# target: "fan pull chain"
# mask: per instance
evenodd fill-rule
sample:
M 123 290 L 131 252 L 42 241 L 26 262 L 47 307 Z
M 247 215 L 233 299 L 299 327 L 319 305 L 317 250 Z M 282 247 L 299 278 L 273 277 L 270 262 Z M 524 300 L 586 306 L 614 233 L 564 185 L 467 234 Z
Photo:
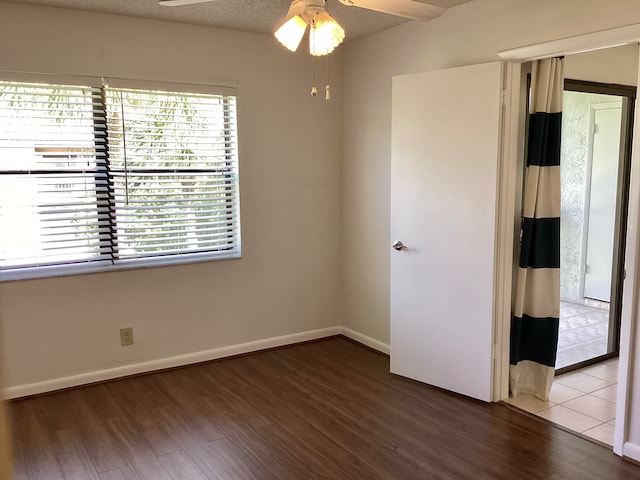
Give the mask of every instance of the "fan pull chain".
M 317 96 L 316 79 L 316 58 L 317 57 L 313 56 L 313 85 L 311 91 L 311 96 L 314 96 L 313 97 Z M 315 24 L 312 20 L 312 22 L 310 25 L 310 29 L 309 33 L 312 38 L 311 39 L 311 43 L 315 42 Z
M 325 100 L 328 101 L 331 99 L 330 87 L 329 76 L 329 55 L 327 55 L 327 63 L 326 61 L 327 69 L 327 80 L 325 88 Z M 329 10 L 329 6 L 326 0 L 325 1 L 325 8 L 328 14 Z
M 325 100 L 328 101 L 331 99 L 330 82 L 330 70 L 329 59 L 329 55 L 327 55 L 327 80 L 325 90 Z
M 325 88 L 325 100 L 328 101 L 331 99 L 330 82 L 330 70 L 329 59 L 329 55 L 327 55 L 327 80 Z M 329 10 L 329 5 L 327 1 L 325 0 L 325 8 L 328 14 Z
M 316 78 L 316 60 L 314 55 L 313 60 L 313 85 L 311 91 L 311 96 L 315 97 L 316 95 L 317 97 Z

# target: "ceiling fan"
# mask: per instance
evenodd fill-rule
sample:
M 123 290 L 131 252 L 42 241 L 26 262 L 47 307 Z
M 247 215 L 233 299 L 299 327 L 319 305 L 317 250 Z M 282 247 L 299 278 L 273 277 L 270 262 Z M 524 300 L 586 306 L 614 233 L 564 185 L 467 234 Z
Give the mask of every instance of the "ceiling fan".
M 345 39 L 344 29 L 328 13 L 326 6 L 326 0 L 293 0 L 286 16 L 274 33 L 279 42 L 292 51 L 296 51 L 308 25 L 310 29 L 310 53 L 315 56 L 320 56 L 329 54 Z M 439 16 L 446 10 L 440 7 L 414 0 L 339 0 L 344 6 L 353 6 L 417 20 L 428 20 Z M 210 2 L 216 0 L 158 0 L 159 4 L 165 6 L 179 6 Z
M 310 52 L 314 57 L 328 55 L 345 39 L 345 32 L 338 22 L 329 15 L 326 5 L 326 0 L 293 0 L 287 14 L 274 33 L 277 40 L 289 50 L 296 51 L 308 27 L 309 27 L 309 42 Z M 344 6 L 353 6 L 402 17 L 417 20 L 429 20 L 439 16 L 446 10 L 440 7 L 414 0 L 339 0 Z M 160 5 L 171 7 L 210 2 L 216 0 L 157 0 Z M 330 100 L 330 86 L 326 85 L 326 99 Z M 317 92 L 315 84 L 311 91 L 311 96 L 316 96 Z M 314 68 L 314 85 L 315 83 L 315 66 Z
M 428 20 L 439 16 L 444 12 L 444 8 L 414 0 L 339 0 L 344 6 L 353 6 L 393 15 L 418 20 Z M 164 6 L 179 6 L 202 3 L 211 2 L 216 0 L 159 0 L 158 3 Z M 294 4 L 304 0 L 294 0 Z

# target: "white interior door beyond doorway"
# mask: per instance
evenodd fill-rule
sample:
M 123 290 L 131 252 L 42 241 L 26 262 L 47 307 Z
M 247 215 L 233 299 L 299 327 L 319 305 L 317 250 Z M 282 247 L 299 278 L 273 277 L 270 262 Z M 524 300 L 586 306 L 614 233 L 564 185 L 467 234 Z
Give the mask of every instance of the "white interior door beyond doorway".
M 620 144 L 622 121 L 622 99 L 617 102 L 591 105 L 590 116 L 590 144 L 588 162 L 588 202 L 585 219 L 586 233 L 585 237 L 584 274 L 583 297 L 610 303 L 613 255 L 619 163 L 621 148 Z
M 500 62 L 393 77 L 391 208 L 391 229 L 394 239 L 405 243 L 391 251 L 391 372 L 485 401 L 492 400 L 495 221 L 499 148 L 501 125 L 502 68 Z

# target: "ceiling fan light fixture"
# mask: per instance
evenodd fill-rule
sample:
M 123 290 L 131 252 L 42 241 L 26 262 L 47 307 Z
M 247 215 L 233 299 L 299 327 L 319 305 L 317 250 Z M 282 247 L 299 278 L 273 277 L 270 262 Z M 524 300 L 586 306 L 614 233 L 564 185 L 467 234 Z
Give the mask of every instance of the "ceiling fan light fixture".
M 279 42 L 291 51 L 296 52 L 308 25 L 310 29 L 310 53 L 315 56 L 329 55 L 344 39 L 345 35 L 344 29 L 329 14 L 326 9 L 326 0 L 293 0 L 286 17 L 274 34 Z
M 295 15 L 288 19 L 278 28 L 274 34 L 277 40 L 290 51 L 295 52 L 299 45 L 306 30 L 307 24 L 299 15 Z
M 310 51 L 311 55 L 318 56 L 326 55 L 332 52 L 345 38 L 345 33 L 343 28 L 339 25 L 337 21 L 330 16 L 325 9 L 315 15 L 310 24 Z

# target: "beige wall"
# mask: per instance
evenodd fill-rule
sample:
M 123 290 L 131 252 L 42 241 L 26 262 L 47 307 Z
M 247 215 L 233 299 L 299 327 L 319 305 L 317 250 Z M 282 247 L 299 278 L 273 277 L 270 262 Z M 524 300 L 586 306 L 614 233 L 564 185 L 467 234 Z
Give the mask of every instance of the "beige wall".
M 12 468 L 11 450 L 9 430 L 7 419 L 5 412 L 5 404 L 0 401 L 0 480 L 8 480 L 11 478 Z
M 309 54 L 290 54 L 268 36 L 127 17 L 0 3 L 0 70 L 61 73 L 202 84 L 237 83 L 239 87 L 238 108 L 243 259 L 0 284 L 3 301 L 0 307 L 5 336 L 7 385 L 13 387 L 86 372 L 117 367 L 293 333 L 339 325 L 340 152 L 339 83 L 334 83 L 332 102 L 310 97 L 312 62 Z M 119 345 L 119 327 L 134 326 L 135 346 L 123 348 Z M 336 57 L 332 78 L 339 79 L 339 61 Z
M 625 85 L 636 86 L 638 78 L 638 45 L 625 45 L 619 47 L 571 55 L 565 57 L 564 68 L 565 78 L 571 79 Z
M 0 328 L 0 480 L 10 480 L 12 472 L 11 438 L 9 424 L 4 397 L 2 394 L 2 388 L 4 385 L 3 379 L 4 375 L 3 371 L 5 367 L 3 356 L 4 350 L 2 340 L 2 328 Z M 0 293 L 0 306 L 2 301 L 2 297 Z M 0 311 L 0 319 L 3 317 Z
M 475 0 L 448 10 L 443 16 L 428 23 L 411 22 L 346 44 L 342 52 L 342 226 L 342 311 L 345 326 L 385 343 L 389 343 L 389 293 L 390 245 L 394 237 L 390 230 L 391 78 L 396 75 L 494 61 L 499 51 L 640 22 L 640 9 L 636 0 L 537 0 Z M 632 413 L 631 441 L 640 446 L 640 364 L 638 364 L 635 396 L 631 403 L 636 408 Z M 633 69 L 637 67 L 637 58 L 625 70 L 623 83 L 633 83 Z M 584 64 L 574 64 L 572 73 L 582 76 Z M 599 81 L 611 81 L 609 72 L 600 72 Z M 606 62 L 599 62 L 599 68 L 610 68 Z M 627 59 L 630 50 L 620 54 Z M 636 342 L 640 347 L 640 328 Z

